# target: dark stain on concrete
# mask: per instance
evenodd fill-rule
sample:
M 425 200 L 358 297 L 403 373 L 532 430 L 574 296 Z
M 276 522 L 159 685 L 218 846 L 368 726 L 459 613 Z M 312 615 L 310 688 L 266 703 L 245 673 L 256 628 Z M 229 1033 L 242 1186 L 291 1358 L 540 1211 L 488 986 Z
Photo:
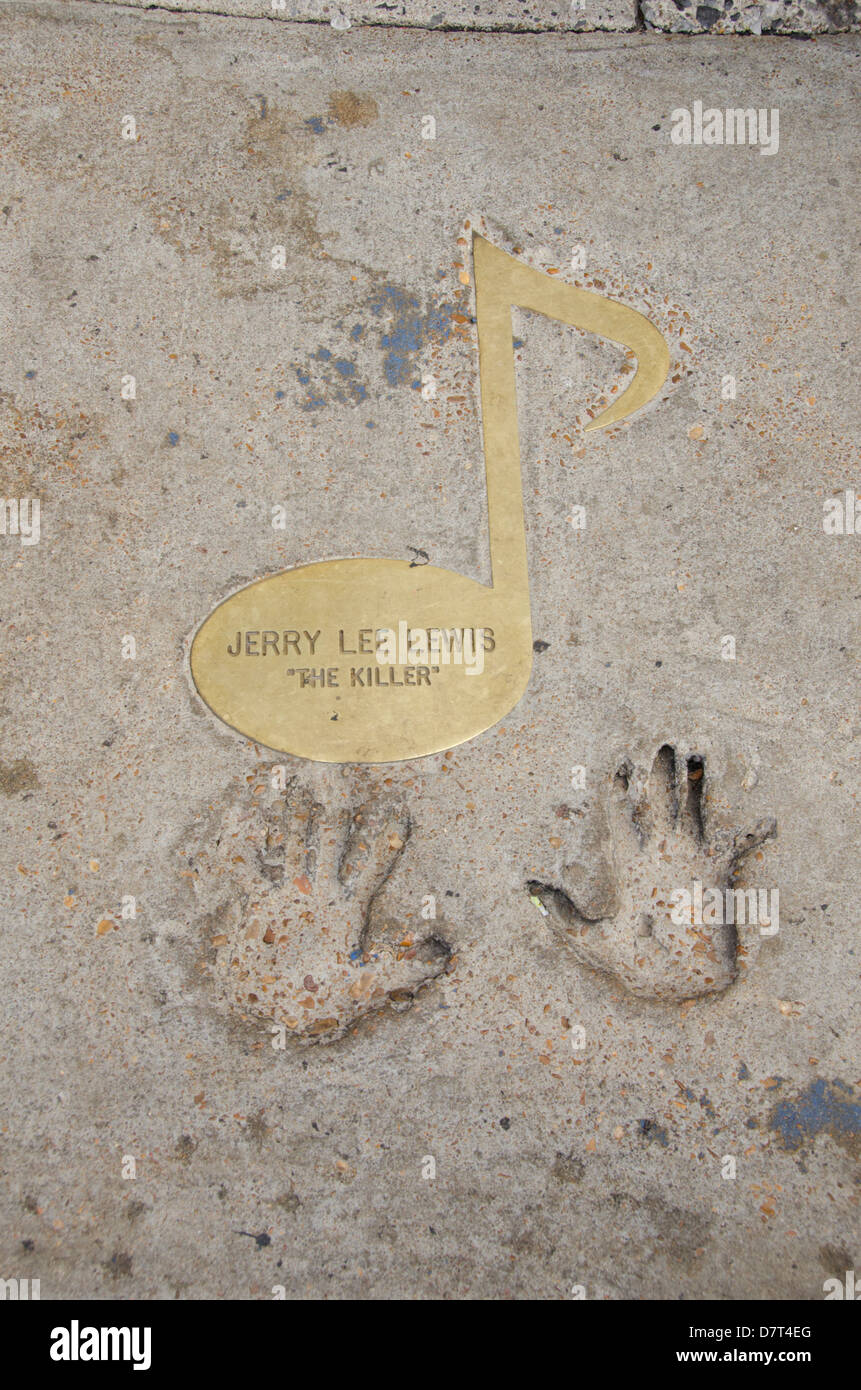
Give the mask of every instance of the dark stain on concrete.
M 19 792 L 37 789 L 40 785 L 35 769 L 28 759 L 24 758 L 10 763 L 4 763 L 0 760 L 0 793 L 11 796 Z
M 267 1232 L 256 1233 L 240 1230 L 235 1233 L 254 1239 L 257 1250 L 269 1247 L 272 1243 L 271 1238 Z
M 258 1147 L 262 1147 L 269 1132 L 270 1128 L 264 1118 L 264 1113 L 262 1109 L 255 1114 L 249 1117 L 246 1122 L 246 1133 L 249 1139 Z
M 335 91 L 330 94 L 329 103 L 329 115 L 340 125 L 347 128 L 370 125 L 378 119 L 379 113 L 376 101 L 370 97 L 363 97 L 352 91 Z
M 644 1220 L 646 1241 L 654 1240 L 654 1253 L 661 1254 L 671 1263 L 690 1269 L 705 1251 L 713 1225 L 713 1217 L 699 1211 L 677 1207 L 654 1193 L 641 1198 L 630 1193 L 610 1192 L 609 1201 L 614 1213 L 626 1214 L 625 1231 L 629 1230 L 630 1217 L 639 1216 Z
M 125 1252 L 117 1251 L 112 1255 L 108 1261 L 103 1262 L 103 1268 L 108 1276 L 114 1279 L 132 1276 L 133 1257 Z
M 579 1183 L 583 1178 L 585 1171 L 585 1165 L 583 1161 L 571 1155 L 565 1155 L 558 1152 L 551 1171 L 552 1178 L 561 1183 Z
M 665 1251 L 671 1261 L 689 1267 L 706 1246 L 712 1225 L 711 1218 L 695 1211 L 679 1208 L 657 1196 L 649 1196 L 643 1200 L 642 1207 L 647 1214 L 656 1232 L 659 1244 Z
M 181 1136 L 175 1147 L 175 1152 L 178 1159 L 185 1164 L 189 1164 L 194 1153 L 197 1147 L 197 1142 L 190 1136 L 186 1134 Z
M 855 1267 L 854 1258 L 844 1247 L 838 1247 L 830 1245 L 824 1245 L 819 1248 L 818 1257 L 819 1262 L 830 1276 L 843 1278 L 847 1270 Z

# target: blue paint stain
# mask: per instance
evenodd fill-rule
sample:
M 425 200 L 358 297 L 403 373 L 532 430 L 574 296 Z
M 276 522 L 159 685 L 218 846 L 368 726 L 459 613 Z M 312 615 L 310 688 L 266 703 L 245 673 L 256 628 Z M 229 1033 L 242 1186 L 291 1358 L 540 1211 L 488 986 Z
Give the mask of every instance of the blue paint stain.
M 717 1117 L 707 1092 L 705 1090 L 699 1099 L 699 1104 L 704 1110 L 707 1116 L 713 1119 Z
M 641 1135 L 649 1142 L 658 1142 L 661 1146 L 667 1148 L 669 1142 L 666 1129 L 658 1125 L 656 1121 L 647 1118 L 638 1121 L 638 1128 Z
M 179 443 L 180 437 L 178 433 L 171 431 L 168 435 L 168 440 L 170 445 L 173 446 L 177 445 Z
M 292 190 L 288 189 L 281 193 L 276 196 L 275 201 L 278 202 L 282 202 L 286 200 L 292 194 Z
M 513 338 L 513 348 L 516 350 L 522 348 L 524 345 L 524 340 Z
M 737 1075 L 739 1080 L 746 1080 L 750 1078 L 750 1073 L 745 1063 L 741 1062 L 738 1068 Z
M 313 370 L 314 381 L 312 385 L 312 369 L 293 366 L 299 383 L 308 388 L 305 398 L 301 405 L 303 411 L 316 411 L 330 404 L 342 404 L 357 405 L 363 403 L 368 397 L 367 387 L 356 379 L 356 365 L 347 358 L 335 358 L 329 349 L 321 347 L 308 359 L 313 363 L 320 364 L 319 368 Z
M 29 380 L 36 377 L 36 371 L 31 369 L 32 370 L 27 370 L 24 374 L 25 378 Z
M 366 421 L 366 428 L 371 429 L 377 428 L 374 421 Z
M 421 380 L 417 355 L 425 352 L 428 346 L 444 343 L 453 333 L 452 316 L 455 306 L 447 302 L 423 303 L 396 285 L 385 285 L 373 291 L 366 303 L 369 314 L 380 320 L 378 341 L 383 353 L 383 375 L 389 386 L 408 386 L 415 391 L 421 391 Z M 310 353 L 305 368 L 292 364 L 300 385 L 310 388 L 302 407 L 306 411 L 319 409 L 324 404 L 361 404 L 369 399 L 369 389 L 358 380 L 360 366 L 346 356 L 337 356 L 327 347 L 320 347 Z M 365 340 L 367 325 L 360 321 L 348 328 L 340 322 L 336 327 L 354 343 Z
M 427 343 L 444 343 L 451 335 L 453 306 L 449 304 L 433 305 L 423 312 L 417 299 L 408 295 L 397 286 L 383 286 L 372 298 L 369 304 L 370 312 L 378 318 L 391 319 L 391 331 L 381 333 L 380 342 L 385 352 L 383 366 L 384 374 L 389 385 L 395 386 L 409 383 L 415 370 L 410 355 L 420 352 Z
M 316 116 L 305 120 L 305 124 L 314 134 L 322 134 L 325 130 L 325 122 L 323 117 Z
M 284 391 L 279 390 L 275 392 L 275 399 L 280 400 L 284 399 L 285 395 Z
M 795 1151 L 813 1142 L 818 1134 L 826 1132 L 838 1143 L 857 1149 L 861 1135 L 861 1105 L 851 1099 L 855 1093 L 851 1086 L 837 1078 L 831 1083 L 819 1077 L 793 1100 L 784 1100 L 774 1108 L 769 1121 L 770 1128 L 779 1135 L 782 1148 Z

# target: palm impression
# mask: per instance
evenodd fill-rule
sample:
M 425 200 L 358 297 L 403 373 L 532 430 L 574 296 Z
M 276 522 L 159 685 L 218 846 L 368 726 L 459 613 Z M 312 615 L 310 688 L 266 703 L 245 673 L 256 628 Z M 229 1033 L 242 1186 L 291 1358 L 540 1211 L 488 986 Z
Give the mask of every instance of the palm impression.
M 696 909 L 699 901 L 723 902 L 739 880 L 745 858 L 776 832 L 775 820 L 766 820 L 722 849 L 710 842 L 706 829 L 707 784 L 704 758 L 678 758 L 675 749 L 666 744 L 657 751 L 650 775 L 626 762 L 616 771 L 609 794 L 607 834 L 586 862 L 566 865 L 561 886 L 533 881 L 526 888 L 544 906 L 556 935 L 580 962 L 612 975 L 633 994 L 664 1000 L 680 1000 L 723 991 L 738 974 L 739 929 L 728 912 Z

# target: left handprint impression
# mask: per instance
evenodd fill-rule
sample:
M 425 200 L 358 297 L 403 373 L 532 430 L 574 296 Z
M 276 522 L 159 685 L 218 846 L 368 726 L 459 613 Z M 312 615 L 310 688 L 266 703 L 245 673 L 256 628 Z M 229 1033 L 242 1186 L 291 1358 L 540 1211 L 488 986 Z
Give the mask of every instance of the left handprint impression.
M 387 794 L 369 794 L 358 806 L 321 804 L 298 780 L 277 791 L 265 769 L 214 818 L 194 860 L 196 894 L 205 914 L 205 926 L 213 952 L 212 967 L 219 995 L 242 1015 L 278 1023 L 302 1043 L 334 1041 L 368 1015 L 383 1008 L 407 1008 L 419 989 L 444 971 L 453 953 L 447 942 L 433 932 L 423 935 L 377 918 L 373 904 L 382 887 L 396 871 L 412 831 L 408 811 L 398 799 Z

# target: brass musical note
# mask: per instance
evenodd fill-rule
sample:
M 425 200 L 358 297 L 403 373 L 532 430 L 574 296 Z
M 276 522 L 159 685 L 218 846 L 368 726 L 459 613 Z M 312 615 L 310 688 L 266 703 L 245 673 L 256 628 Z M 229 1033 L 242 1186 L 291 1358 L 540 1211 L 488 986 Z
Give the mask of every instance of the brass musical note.
M 403 560 L 364 558 L 321 561 L 253 582 L 220 604 L 197 631 L 191 647 L 191 671 L 197 691 L 217 716 L 240 733 L 277 751 L 324 762 L 375 763 L 418 757 L 455 746 L 494 726 L 518 702 L 528 685 L 533 653 L 517 415 L 511 308 L 515 305 L 600 335 L 634 350 L 637 372 L 617 400 L 586 427 L 590 431 L 617 423 L 650 401 L 662 387 L 670 365 L 667 344 L 653 323 L 630 307 L 549 277 L 522 263 L 476 234 L 472 240 L 492 582 L 490 586 L 429 564 L 416 567 Z

